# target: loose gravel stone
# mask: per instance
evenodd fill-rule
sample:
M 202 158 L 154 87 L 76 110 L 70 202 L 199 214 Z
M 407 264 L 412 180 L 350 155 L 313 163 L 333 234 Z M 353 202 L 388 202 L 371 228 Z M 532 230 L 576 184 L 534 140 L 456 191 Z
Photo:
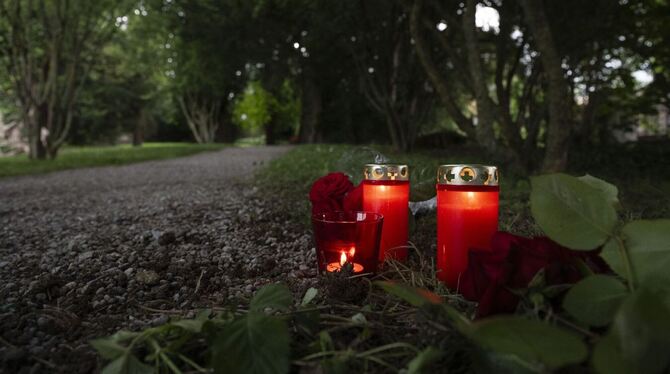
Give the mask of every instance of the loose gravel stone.
M 82 169 L 0 180 L 0 312 L 0 335 L 17 349 L 0 348 L 0 372 L 43 372 L 49 363 L 63 373 L 98 372 L 100 361 L 88 342 L 94 338 L 109 335 L 120 329 L 137 330 L 168 321 L 168 311 L 183 310 L 183 316 L 194 315 L 196 310 L 234 303 L 244 304 L 263 285 L 286 280 L 294 290 L 303 290 L 315 283 L 315 258 L 310 235 L 303 226 L 286 220 L 285 212 L 266 202 L 248 178 L 254 167 L 285 152 L 288 147 L 260 147 L 256 148 L 233 148 L 178 159 L 148 162 L 125 166 Z

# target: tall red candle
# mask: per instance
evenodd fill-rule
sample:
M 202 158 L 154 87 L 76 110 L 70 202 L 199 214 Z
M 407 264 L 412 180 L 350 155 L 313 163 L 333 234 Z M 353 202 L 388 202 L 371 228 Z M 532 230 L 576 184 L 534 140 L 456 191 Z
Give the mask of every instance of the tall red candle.
M 499 179 L 497 168 L 493 166 L 475 165 L 443 165 L 438 168 L 437 201 L 437 277 L 451 288 L 457 290 L 460 276 L 467 269 L 469 248 L 490 249 L 492 236 L 498 229 L 499 189 L 498 183 Z
M 366 164 L 364 170 L 363 193 L 363 210 L 382 214 L 384 218 L 379 254 L 380 263 L 388 258 L 392 258 L 403 261 L 407 258 L 408 225 L 409 181 L 409 170 L 407 165 L 375 164 Z

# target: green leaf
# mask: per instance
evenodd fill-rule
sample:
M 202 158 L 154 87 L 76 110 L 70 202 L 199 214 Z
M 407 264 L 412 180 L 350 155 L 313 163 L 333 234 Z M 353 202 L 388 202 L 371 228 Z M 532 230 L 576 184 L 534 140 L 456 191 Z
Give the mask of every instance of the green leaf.
M 334 343 L 331 336 L 330 335 L 327 331 L 321 331 L 319 335 L 319 342 L 321 349 L 321 351 L 330 351 L 334 350 Z
M 563 308 L 575 318 L 579 321 L 591 326 L 603 326 L 610 323 L 622 301 L 628 294 L 626 286 L 617 279 L 613 277 L 604 275 L 592 275 L 582 280 L 571 288 L 566 295 L 563 301 Z
M 505 316 L 488 318 L 475 323 L 471 335 L 472 339 L 483 346 L 499 353 L 516 356 L 521 360 L 540 369 L 547 369 L 552 370 L 567 365 L 581 363 L 587 356 L 587 348 L 578 335 L 539 321 L 516 316 Z
M 596 372 L 602 374 L 626 374 L 634 372 L 630 364 L 623 359 L 620 345 L 618 343 L 618 337 L 614 334 L 610 333 L 605 336 L 599 341 L 595 345 L 591 363 Z
M 301 306 L 305 306 L 309 304 L 317 295 L 318 294 L 318 290 L 312 287 L 311 287 L 306 291 L 301 303 Z
M 579 250 L 591 250 L 600 246 L 611 236 L 617 223 L 617 214 L 607 195 L 600 190 L 579 179 L 563 174 L 551 174 L 531 178 L 532 189 L 530 198 L 533 217 L 542 229 L 551 239 L 568 248 Z
M 201 333 L 203 325 L 207 320 L 189 319 L 182 319 L 182 320 L 171 322 L 171 325 L 179 327 L 187 331 L 195 333 Z
M 288 327 L 282 319 L 252 311 L 245 316 L 225 325 L 212 344 L 212 362 L 215 373 L 247 373 L 251 374 L 260 373 L 287 373 L 289 369 L 289 351 L 290 339 Z
M 409 363 L 407 370 L 407 374 L 412 374 L 431 373 L 435 370 L 430 370 L 430 366 L 439 360 L 445 353 L 439 349 L 433 347 L 429 347 L 418 353 Z
M 172 326 L 176 326 L 188 331 L 195 333 L 201 333 L 204 325 L 208 321 L 210 316 L 212 312 L 210 309 L 205 309 L 200 311 L 199 311 L 195 318 L 196 319 L 185 319 L 174 321 L 170 323 Z
M 271 308 L 277 310 L 288 310 L 292 304 L 292 295 L 289 289 L 285 285 L 279 284 L 272 284 L 263 287 L 255 294 L 250 303 L 250 310 L 255 311 L 262 311 L 266 308 Z
M 668 295 L 659 294 L 642 287 L 624 301 L 614 320 L 613 333 L 617 338 L 623 359 L 634 368 L 633 372 L 642 373 L 658 373 L 666 371 L 670 363 L 670 308 L 667 302 Z
M 138 360 L 134 355 L 130 354 L 124 354 L 111 362 L 103 368 L 101 374 L 149 374 L 154 372 L 152 367 L 145 364 Z
M 605 195 L 612 206 L 617 210 L 620 206 L 620 202 L 618 198 L 618 188 L 614 185 L 593 176 L 587 174 L 583 176 L 577 178 L 578 179 L 599 190 Z
M 121 342 L 126 341 L 132 339 L 136 337 L 141 334 L 138 332 L 133 332 L 125 330 L 120 330 L 110 336 L 110 340 L 111 339 L 116 342 Z
M 620 251 L 617 237 L 611 237 L 603 247 L 600 255 L 615 273 L 632 283 L 632 280 L 628 279 L 625 262 Z
M 658 220 L 640 220 L 631 222 L 625 225 L 621 231 L 624 241 L 632 271 L 633 279 L 629 280 L 636 284 L 641 284 L 656 288 L 670 286 L 670 237 L 670 219 L 660 219 Z M 612 269 L 621 275 L 627 277 L 624 260 L 621 255 L 616 239 L 611 239 L 603 249 L 602 256 Z
M 102 357 L 106 359 L 111 360 L 115 359 L 127 353 L 127 347 L 122 346 L 118 343 L 111 337 L 107 338 L 104 338 L 92 340 L 90 343 L 98 352 Z

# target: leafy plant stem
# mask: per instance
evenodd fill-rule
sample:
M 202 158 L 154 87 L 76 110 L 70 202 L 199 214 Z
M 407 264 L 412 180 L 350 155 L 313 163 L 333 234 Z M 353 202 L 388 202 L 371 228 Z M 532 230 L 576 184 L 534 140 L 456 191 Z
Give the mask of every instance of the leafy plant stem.
M 398 343 L 393 343 L 374 348 L 364 352 L 357 355 L 360 357 L 367 357 L 387 350 L 399 348 L 407 348 L 417 353 L 420 351 L 416 347 L 410 344 L 401 342 L 396 342 Z
M 570 328 L 592 339 L 596 339 L 600 336 L 587 330 L 571 322 L 557 314 L 552 313 L 551 316 L 552 317 L 558 322 L 565 326 Z
M 174 363 L 164 352 L 160 352 L 160 356 L 162 359 L 173 372 L 174 373 L 178 374 L 182 374 L 181 370 L 177 367 Z
M 398 368 L 395 367 L 389 363 L 377 357 L 373 356 L 367 356 L 366 359 L 377 363 L 390 369 L 394 372 L 398 372 L 399 371 Z
M 187 357 L 182 354 L 178 354 L 178 356 L 180 359 L 181 360 L 195 369 L 199 372 L 206 373 L 209 371 L 197 364 L 193 361 Z
M 621 237 L 617 235 L 615 238 L 616 239 L 620 255 L 624 264 L 626 271 L 627 281 L 628 279 L 627 286 L 632 293 L 635 290 L 633 278 L 633 274 L 627 250 L 623 241 Z

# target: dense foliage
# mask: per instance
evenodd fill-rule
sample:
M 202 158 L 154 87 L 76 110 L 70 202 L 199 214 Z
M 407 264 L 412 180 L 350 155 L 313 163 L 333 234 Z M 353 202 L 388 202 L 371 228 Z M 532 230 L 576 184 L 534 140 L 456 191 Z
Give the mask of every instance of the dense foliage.
M 230 0 L 97 2 L 85 6 L 74 0 L 50 1 L 4 0 L 0 2 L 1 106 L 7 120 L 18 123 L 31 145 L 31 157 L 55 156 L 61 143 L 114 143 L 122 133 L 132 135 L 134 145 L 146 139 L 170 140 L 225 141 L 262 132 L 267 141 L 386 143 L 406 152 L 417 144 L 444 145 L 443 132 L 456 132 L 502 160 L 512 161 L 521 169 L 564 170 L 571 148 L 609 143 L 613 130 L 625 130 L 641 124 L 652 135 L 656 124 L 645 115 L 656 113 L 657 105 L 667 103 L 668 65 L 666 1 L 537 2 L 524 0 L 443 2 L 432 0 L 363 1 L 299 0 L 246 1 Z M 250 91 L 268 94 L 250 97 Z

